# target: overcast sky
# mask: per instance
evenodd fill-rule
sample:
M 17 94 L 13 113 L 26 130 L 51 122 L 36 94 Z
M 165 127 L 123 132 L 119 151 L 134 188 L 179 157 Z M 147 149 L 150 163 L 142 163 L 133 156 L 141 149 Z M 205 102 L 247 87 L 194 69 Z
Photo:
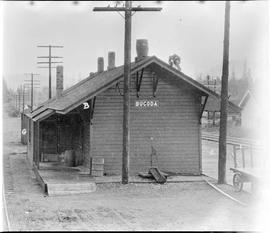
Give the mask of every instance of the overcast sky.
M 48 55 L 48 49 L 42 48 L 37 48 L 37 45 L 63 45 L 64 49 L 53 49 L 52 55 L 63 56 L 65 87 L 69 86 L 86 77 L 91 72 L 97 70 L 97 57 L 101 56 L 105 57 L 105 67 L 107 67 L 107 51 L 116 51 L 116 65 L 122 65 L 124 52 L 124 19 L 115 12 L 92 12 L 93 6 L 101 6 L 114 5 L 113 1 L 99 2 L 81 2 L 77 5 L 65 1 L 53 2 L 36 2 L 31 6 L 28 1 L 16 2 L 4 1 L 4 25 L 3 46 L 4 50 L 3 63 L 3 75 L 7 81 L 9 87 L 15 88 L 25 80 L 25 72 L 41 73 L 40 79 L 42 85 L 48 85 L 48 69 L 37 69 L 37 56 Z M 155 55 L 166 62 L 169 56 L 175 53 L 181 57 L 181 65 L 182 71 L 195 79 L 201 73 L 205 75 L 221 76 L 223 45 L 224 11 L 224 2 L 206 2 L 202 4 L 197 1 L 191 2 L 176 1 L 159 4 L 153 1 L 147 2 L 133 2 L 133 6 L 160 6 L 164 9 L 160 12 L 137 12 L 132 18 L 132 62 L 136 55 L 136 39 L 147 38 L 149 45 L 149 55 Z M 231 71 L 235 70 L 237 77 L 241 76 L 245 59 L 254 79 L 265 75 L 268 54 L 269 34 L 269 1 L 252 1 L 242 2 L 231 2 L 231 22 L 230 51 Z M 55 82 L 55 71 L 53 71 L 53 86 Z

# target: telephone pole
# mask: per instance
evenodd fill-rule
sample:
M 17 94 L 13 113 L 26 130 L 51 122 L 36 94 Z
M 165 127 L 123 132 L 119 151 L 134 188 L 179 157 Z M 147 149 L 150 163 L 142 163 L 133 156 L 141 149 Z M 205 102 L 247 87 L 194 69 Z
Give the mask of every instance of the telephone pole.
M 18 110 L 20 113 L 21 101 L 21 86 L 17 89 L 18 95 Z
M 39 56 L 36 58 L 46 58 L 49 60 L 45 62 L 41 61 L 43 62 L 37 62 L 37 64 L 48 64 L 48 67 L 44 67 L 42 66 L 37 68 L 48 68 L 49 70 L 49 100 L 52 96 L 51 87 L 51 70 L 52 68 L 56 68 L 57 67 L 52 67 L 52 64 L 58 63 L 62 63 L 62 61 L 52 61 L 52 58 L 64 58 L 62 57 L 56 56 L 52 56 L 51 53 L 51 49 L 54 48 L 63 48 L 64 46 L 43 45 L 39 45 L 36 47 L 43 48 L 49 48 L 49 56 Z
M 229 64 L 229 41 L 230 19 L 230 1 L 226 1 L 225 6 L 225 15 L 224 32 L 223 55 L 222 79 L 221 94 L 221 112 L 220 119 L 219 142 L 219 148 L 218 171 L 218 183 L 223 185 L 226 181 L 226 154 L 227 150 L 226 146 L 227 128 L 227 117 L 228 95 L 228 86 Z
M 131 53 L 131 29 L 132 23 L 131 25 L 132 12 L 143 11 L 161 11 L 162 8 L 148 7 L 132 7 L 132 1 L 125 1 L 125 7 L 95 7 L 92 11 L 100 11 L 119 12 L 117 13 L 124 12 L 125 14 L 125 31 L 124 54 L 124 85 L 123 108 L 123 138 L 122 161 L 122 184 L 127 184 L 129 181 L 129 161 L 130 145 L 129 147 L 130 141 L 130 129 L 129 131 L 130 125 L 130 89 L 129 91 L 130 83 L 130 75 Z
M 27 84 L 23 84 L 22 87 L 22 113 L 24 113 L 25 108 L 26 98 L 24 98 L 29 96 L 27 92 L 26 94 Z
M 25 75 L 31 75 L 31 80 L 23 80 L 26 82 L 30 82 L 31 84 L 31 111 L 33 111 L 33 101 L 34 97 L 33 95 L 34 85 L 38 83 L 34 83 L 34 75 L 38 75 L 40 74 L 30 73 L 25 73 Z M 36 79 L 35 81 L 37 81 Z

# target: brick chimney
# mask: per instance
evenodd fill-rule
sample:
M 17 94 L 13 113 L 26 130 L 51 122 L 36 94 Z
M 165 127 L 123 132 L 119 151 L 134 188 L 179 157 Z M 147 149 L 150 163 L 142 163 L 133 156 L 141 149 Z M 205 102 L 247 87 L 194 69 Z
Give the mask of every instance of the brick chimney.
M 57 66 L 56 69 L 56 96 L 58 99 L 61 95 L 63 90 L 63 66 Z
M 108 65 L 107 70 L 110 70 L 115 68 L 115 52 L 109 52 L 108 55 Z
M 98 64 L 97 64 L 98 66 L 97 69 L 98 67 L 97 72 L 99 73 L 104 71 L 104 58 L 102 57 L 98 57 Z
M 148 55 L 148 49 L 149 51 L 148 44 L 148 40 L 146 39 L 137 39 L 136 41 L 136 45 L 137 57 L 135 59 L 136 62 L 141 60 L 147 57 Z

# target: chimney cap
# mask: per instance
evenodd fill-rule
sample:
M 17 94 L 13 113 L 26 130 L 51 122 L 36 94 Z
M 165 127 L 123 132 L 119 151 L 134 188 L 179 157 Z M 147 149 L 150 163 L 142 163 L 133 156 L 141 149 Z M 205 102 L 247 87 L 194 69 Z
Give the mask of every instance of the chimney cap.
M 135 61 L 139 61 L 145 58 L 146 57 L 148 57 L 148 51 L 149 49 L 148 44 L 148 40 L 146 39 L 137 39 L 136 42 L 136 46 L 137 58 L 136 56 Z

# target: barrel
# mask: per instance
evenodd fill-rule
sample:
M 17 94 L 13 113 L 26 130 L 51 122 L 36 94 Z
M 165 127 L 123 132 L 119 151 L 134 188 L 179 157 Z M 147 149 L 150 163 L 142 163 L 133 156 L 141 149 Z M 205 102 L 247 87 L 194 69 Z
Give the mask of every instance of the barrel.
M 65 165 L 69 167 L 73 167 L 75 164 L 75 160 L 74 151 L 72 150 L 66 150 L 65 153 Z
M 137 58 L 143 58 L 148 56 L 148 43 L 147 39 L 138 39 L 136 42 L 136 48 L 137 54 Z
M 94 176 L 103 176 L 104 172 L 104 158 L 98 157 L 92 157 L 91 160 L 91 175 Z

